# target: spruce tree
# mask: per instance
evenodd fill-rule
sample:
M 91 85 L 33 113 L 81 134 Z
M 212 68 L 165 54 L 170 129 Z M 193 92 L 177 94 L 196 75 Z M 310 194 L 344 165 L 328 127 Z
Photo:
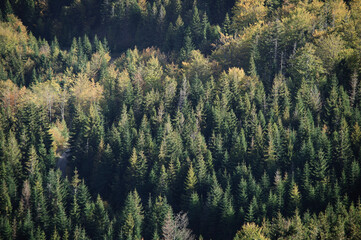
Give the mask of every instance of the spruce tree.
M 193 168 L 192 164 L 191 164 L 188 170 L 188 171 L 185 182 L 185 188 L 186 192 L 190 195 L 191 194 L 196 190 L 196 186 L 197 182 L 198 181 Z

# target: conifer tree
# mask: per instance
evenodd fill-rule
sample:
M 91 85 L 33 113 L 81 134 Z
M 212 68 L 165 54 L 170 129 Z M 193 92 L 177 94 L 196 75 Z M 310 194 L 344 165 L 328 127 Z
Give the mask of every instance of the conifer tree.
M 226 189 L 225 190 L 222 201 L 220 205 L 221 213 L 221 223 L 223 227 L 222 235 L 226 237 L 227 235 L 231 238 L 232 236 L 229 231 L 230 229 L 234 229 L 235 223 L 234 225 L 235 217 L 235 210 L 233 206 L 233 199 L 231 193 L 231 188 L 229 184 L 228 184 Z
M 255 222 L 256 220 L 257 206 L 258 208 L 257 203 L 257 201 L 255 197 L 253 197 L 253 198 L 249 205 L 245 220 L 248 222 Z
M 9 169 L 8 170 L 11 175 L 12 173 L 14 177 L 19 178 L 21 177 L 21 170 L 20 159 L 22 155 L 20 150 L 19 147 L 18 142 L 13 132 L 11 131 L 10 131 L 4 153 L 5 153 L 5 158 L 6 162 L 8 162 Z
M 327 175 L 328 163 L 325 154 L 322 150 L 319 150 L 318 156 L 314 159 L 312 160 L 310 164 L 311 170 L 311 174 L 313 178 L 317 181 L 321 181 L 326 179 L 325 178 Z
M 141 239 L 142 226 L 144 217 L 143 210 L 140 200 L 140 198 L 136 190 L 133 190 L 135 191 L 129 193 L 127 198 L 125 204 L 122 215 L 122 218 L 121 222 L 123 223 L 120 236 L 123 239 Z
M 207 232 L 209 236 L 215 235 L 218 228 L 217 227 L 218 222 L 219 224 L 219 220 L 217 217 L 220 211 L 220 205 L 222 198 L 223 194 L 223 190 L 219 184 L 215 174 L 213 173 L 211 180 L 211 188 L 208 194 L 206 202 L 206 208 L 208 227 Z
M 110 222 L 109 217 L 107 213 L 103 202 L 99 195 L 98 194 L 95 204 L 94 213 L 93 213 L 95 217 L 94 222 L 94 227 L 95 227 L 93 231 L 94 233 L 93 237 L 96 239 L 102 239 L 105 235 L 106 237 L 107 229 L 109 228 Z
M 293 184 L 293 185 L 290 192 L 290 202 L 289 204 L 290 208 L 290 212 L 299 211 L 301 206 L 301 197 L 298 186 L 297 184 Z
M 194 171 L 192 164 L 191 164 L 188 170 L 188 171 L 185 182 L 185 189 L 188 194 L 191 194 L 196 190 L 197 178 Z
M 8 190 L 5 180 L 2 180 L 0 187 L 1 187 L 0 190 L 1 195 L 0 196 L 0 203 L 1 215 L 5 217 L 9 217 L 12 212 L 12 206 L 11 201 Z
M 35 174 L 35 171 L 39 171 L 38 166 L 38 157 L 35 150 L 34 146 L 31 146 L 30 149 L 28 156 L 29 154 L 29 159 L 26 164 L 27 171 L 27 175 L 28 174 L 31 176 Z
M 229 15 L 230 14 L 226 13 L 222 28 L 224 34 L 227 36 L 231 34 L 231 22 L 229 16 Z

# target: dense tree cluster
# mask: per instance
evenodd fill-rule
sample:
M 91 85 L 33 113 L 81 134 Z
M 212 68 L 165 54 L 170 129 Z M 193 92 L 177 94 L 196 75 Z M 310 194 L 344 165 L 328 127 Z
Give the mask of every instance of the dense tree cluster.
M 361 235 L 361 87 L 359 82 L 361 71 L 361 1 L 332 0 L 328 1 L 269 0 L 205 1 L 95 1 L 7 0 L 1 3 L 0 42 L 0 239 L 345 239 L 359 239 Z M 62 154 L 67 158 L 67 169 L 57 170 L 56 162 Z M 55 37 L 50 41 L 34 36 L 28 29 L 38 36 Z M 127 51 L 120 53 L 121 48 L 130 47 Z
M 204 1 L 182 0 L 153 0 L 149 1 L 143 0 L 67 0 L 63 1 L 51 0 L 26 0 L 22 1 L 4 0 L 0 5 L 3 15 L 13 13 L 20 17 L 24 23 L 33 32 L 48 39 L 57 37 L 64 46 L 70 46 L 73 37 L 81 37 L 85 34 L 92 36 L 97 35 L 102 37 L 106 36 L 113 50 L 118 52 L 133 46 L 146 47 L 157 45 L 164 51 L 178 51 L 182 48 L 193 46 L 210 51 L 209 45 L 218 38 L 221 30 L 217 24 L 222 24 L 223 20 L 234 4 L 234 0 L 210 0 Z

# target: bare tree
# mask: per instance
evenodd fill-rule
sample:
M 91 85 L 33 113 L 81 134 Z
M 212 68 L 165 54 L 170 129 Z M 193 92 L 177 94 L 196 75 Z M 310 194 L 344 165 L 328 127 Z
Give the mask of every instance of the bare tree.
M 181 109 L 183 108 L 184 104 L 187 99 L 188 93 L 188 86 L 189 88 L 188 83 L 186 77 L 184 76 L 183 78 L 182 87 L 179 94 L 178 109 L 182 110 Z
M 163 239 L 166 240 L 193 240 L 195 239 L 190 229 L 188 229 L 188 218 L 187 213 L 180 212 L 173 218 L 171 211 L 169 211 L 167 215 L 164 223 L 162 228 L 163 234 Z
M 356 98 L 358 83 L 358 75 L 356 71 L 355 71 L 351 77 L 351 85 L 350 98 L 351 104 L 353 107 Z

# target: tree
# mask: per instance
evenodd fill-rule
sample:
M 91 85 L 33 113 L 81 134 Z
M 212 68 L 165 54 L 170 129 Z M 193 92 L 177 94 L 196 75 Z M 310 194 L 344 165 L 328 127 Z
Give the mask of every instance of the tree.
M 303 78 L 307 80 L 308 82 L 313 83 L 319 83 L 323 84 L 323 79 L 324 81 L 323 75 L 325 71 L 323 66 L 322 61 L 316 53 L 314 45 L 308 43 L 303 47 L 298 49 L 294 55 L 289 62 L 291 66 L 288 70 L 292 77 L 295 82 L 292 89 L 298 89 Z
M 87 35 L 84 35 L 83 40 L 83 50 L 86 55 L 88 59 L 90 59 L 92 54 L 92 46 L 89 39 Z
M 0 196 L 0 214 L 5 217 L 9 217 L 12 211 L 12 206 L 11 201 L 6 183 L 4 180 L 2 180 L 0 186 L 0 191 L 1 195 Z
M 298 188 L 297 184 L 293 184 L 293 185 L 290 192 L 290 202 L 289 204 L 290 208 L 290 212 L 299 211 L 301 206 L 301 195 Z
M 187 59 L 191 51 L 195 49 L 193 42 L 193 40 L 191 36 L 191 32 L 189 28 L 187 28 L 185 32 L 184 42 L 183 46 L 180 51 L 180 61 L 183 61 Z
M 144 71 L 145 91 L 148 91 L 153 88 L 155 89 L 159 89 L 161 87 L 162 83 L 163 68 L 162 67 L 159 62 L 158 58 L 157 58 L 153 56 L 147 61 Z
M 223 23 L 223 24 L 222 28 L 223 32 L 226 36 L 230 35 L 231 31 L 231 22 L 229 16 L 229 15 L 227 12 Z
M 223 193 L 223 191 L 217 180 L 216 176 L 213 172 L 213 174 L 211 178 L 211 185 L 210 183 L 211 188 L 207 195 L 206 205 L 207 223 L 209 223 L 205 226 L 208 226 L 207 232 L 209 236 L 212 236 L 217 233 L 217 228 L 219 221 L 218 217 L 220 212 L 220 204 L 222 199 Z
M 39 171 L 38 166 L 39 163 L 37 153 L 36 155 L 36 151 L 34 147 L 35 146 L 31 146 L 30 148 L 29 155 L 29 159 L 26 163 L 27 170 L 29 175 L 31 176 L 35 174 L 36 171 Z
M 361 129 L 358 123 L 356 122 L 353 128 L 353 131 L 351 135 L 351 139 L 353 146 L 355 156 L 361 156 Z
M 342 53 L 343 49 L 345 49 L 344 43 L 340 36 L 339 36 L 335 34 L 331 34 L 324 37 L 321 37 L 317 42 L 317 54 L 321 59 L 325 69 L 328 72 L 332 72 L 332 71 L 336 65 L 342 58 Z
M 248 222 L 255 222 L 257 219 L 257 210 L 258 206 L 257 205 L 257 201 L 255 197 L 253 197 L 253 198 L 249 205 L 247 213 L 245 219 Z
M 193 9 L 191 26 L 192 34 L 193 37 L 191 38 L 196 42 L 200 42 L 202 39 L 202 25 L 199 14 L 197 6 L 194 6 Z
M 144 217 L 143 210 L 140 197 L 139 196 L 136 190 L 134 190 L 128 194 L 123 211 L 122 212 L 122 219 L 121 217 L 122 226 L 120 236 L 123 239 L 141 239 L 142 226 Z
M 264 0 L 258 0 L 254 1 L 248 0 L 237 0 L 232 10 L 233 12 L 233 20 L 232 18 L 233 25 L 233 29 L 242 31 L 243 29 L 244 28 L 263 20 L 263 19 L 266 15 L 266 11 L 267 11 L 266 7 L 264 5 Z
M 325 154 L 322 150 L 319 150 L 318 156 L 310 162 L 311 172 L 312 177 L 317 181 L 323 181 L 327 175 L 328 163 Z
M 166 198 L 162 197 L 163 196 L 158 196 L 152 204 L 151 199 L 149 199 L 147 218 L 148 225 L 147 227 L 147 231 L 149 236 L 149 240 L 151 238 L 159 239 L 158 235 L 159 236 L 162 236 L 162 228 L 169 212 L 172 212 L 172 209 L 170 205 L 168 205 Z
M 36 183 L 33 183 L 31 196 L 32 198 L 31 203 L 32 201 L 34 212 L 34 221 L 41 226 L 46 229 L 49 225 L 49 217 L 47 208 L 48 204 L 47 205 L 46 197 L 44 194 L 44 190 L 42 184 L 43 184 L 42 177 L 41 175 L 37 175 L 36 177 L 35 175 L 34 182 Z
M 173 218 L 171 211 L 169 211 L 165 219 L 162 229 L 163 235 L 163 239 L 166 240 L 178 239 L 191 240 L 195 239 L 190 229 L 188 229 L 188 218 L 186 213 L 181 212 L 179 213 Z
M 102 97 L 103 89 L 103 87 L 98 83 L 93 80 L 95 79 L 88 79 L 90 78 L 86 74 L 80 73 L 75 80 L 75 81 L 71 89 L 72 96 L 74 96 L 76 100 L 76 105 L 80 105 L 81 106 L 85 109 L 89 109 L 91 105 L 99 102 Z
M 6 17 L 11 14 L 13 14 L 13 10 L 9 0 L 6 0 L 4 6 L 5 4 L 4 12 L 5 13 L 3 13 L 5 17 Z
M 20 178 L 21 170 L 20 159 L 22 155 L 20 150 L 19 147 L 18 142 L 16 138 L 14 133 L 10 130 L 9 136 L 7 140 L 7 145 L 6 145 L 4 153 L 5 153 L 5 158 L 6 162 L 8 162 L 9 169 L 8 169 L 10 174 L 13 174 L 14 177 L 19 178 Z
M 8 218 L 6 217 L 1 216 L 0 219 L 0 232 L 1 236 L 5 239 L 11 239 L 12 237 L 12 230 L 11 225 Z
M 103 200 L 101 199 L 99 195 L 98 195 L 96 200 L 93 214 L 96 216 L 94 220 L 94 227 L 93 231 L 94 233 L 93 238 L 96 239 L 103 239 L 105 235 L 106 236 L 108 229 L 110 226 L 110 222 L 108 214 L 105 208 Z
M 225 190 L 222 201 L 220 205 L 221 213 L 221 218 L 222 232 L 224 237 L 228 236 L 227 237 L 231 238 L 230 230 L 233 230 L 235 226 L 235 220 L 236 212 L 233 205 L 233 199 L 231 193 L 231 186 L 228 184 L 227 188 Z
M 255 224 L 256 223 L 245 223 L 247 224 L 243 225 L 241 231 L 238 231 L 235 237 L 234 236 L 234 240 L 242 240 L 253 239 L 262 240 L 266 240 L 269 238 L 266 238 L 262 232 L 263 232 L 263 229 Z
M 145 177 L 147 169 L 147 160 L 142 150 L 138 155 L 136 150 L 137 149 L 133 148 L 133 152 L 131 157 L 129 160 L 129 164 L 127 170 L 129 186 L 132 186 L 135 182 L 135 186 L 140 187 L 144 184 Z
M 34 92 L 33 102 L 40 105 L 48 110 L 49 120 L 50 121 L 51 121 L 54 113 L 54 109 L 53 106 L 59 102 L 58 96 L 59 97 L 58 93 L 60 92 L 60 87 L 58 83 L 53 80 L 54 81 L 47 81 L 43 83 L 39 83 L 33 86 L 32 88 L 33 94 Z
M 185 188 L 186 192 L 190 195 L 191 194 L 196 190 L 197 178 L 194 171 L 192 164 L 191 164 L 188 170 L 187 177 L 186 175 Z
M 338 132 L 334 132 L 333 136 L 335 156 L 334 160 L 336 165 L 337 166 L 342 169 L 346 167 L 346 168 L 349 167 L 354 157 L 351 148 L 349 129 L 347 122 L 345 118 L 341 118 L 340 131 Z

